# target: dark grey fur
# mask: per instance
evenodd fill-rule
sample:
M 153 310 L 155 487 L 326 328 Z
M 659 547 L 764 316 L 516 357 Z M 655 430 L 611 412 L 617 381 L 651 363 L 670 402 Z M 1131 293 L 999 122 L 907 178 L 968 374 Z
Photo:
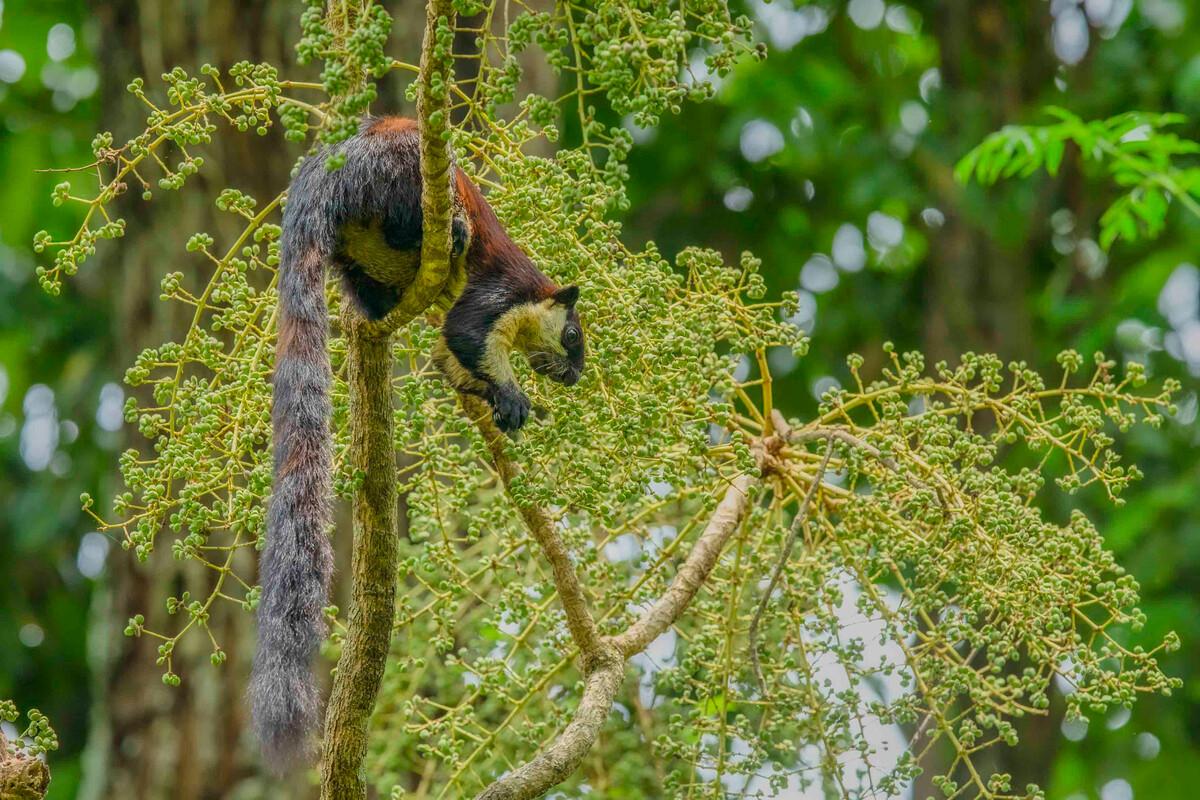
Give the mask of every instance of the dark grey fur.
M 258 608 L 258 643 L 249 690 L 252 719 L 267 763 L 280 772 L 309 756 L 309 735 L 318 723 L 320 699 L 310 668 L 327 628 L 323 615 L 333 564 L 328 536 L 332 462 L 329 425 L 331 372 L 327 348 L 328 314 L 324 296 L 325 266 L 335 261 L 338 232 L 347 221 L 380 218 L 399 224 L 420 225 L 420 182 L 415 131 L 410 146 L 397 146 L 396 138 L 361 134 L 340 146 L 347 156 L 340 171 L 326 171 L 323 153 L 306 160 L 292 184 L 283 222 L 279 291 L 279 343 L 276 354 L 272 416 L 275 478 L 268 510 L 266 548 L 260 563 L 261 597 Z M 343 273 L 349 292 L 367 312 L 361 297 L 364 276 Z
M 327 630 L 322 614 L 333 564 L 328 534 L 331 461 L 329 434 L 331 372 L 326 348 L 327 312 L 322 294 L 304 290 L 305 285 L 324 283 L 324 266 L 316 250 L 297 253 L 292 242 L 285 239 L 281 259 L 280 299 L 281 329 L 290 339 L 277 353 L 274 386 L 273 420 L 275 480 L 267 517 L 267 545 L 260 564 L 261 597 L 258 608 L 258 643 L 249 690 L 253 723 L 268 764 L 280 772 L 307 755 L 307 736 L 317 723 L 320 696 L 312 678 L 310 664 Z

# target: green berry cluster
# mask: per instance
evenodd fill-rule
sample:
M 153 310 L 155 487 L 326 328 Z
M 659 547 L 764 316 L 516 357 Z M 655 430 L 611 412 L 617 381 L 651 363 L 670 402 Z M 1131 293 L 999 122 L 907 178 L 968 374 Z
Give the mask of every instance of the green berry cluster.
M 1177 384 L 1147 390 L 1145 369 L 1097 357 L 1061 354 L 1062 379 L 1048 382 L 1026 365 L 974 353 L 937 365 L 888 345 L 880 374 L 864 377 L 862 356 L 846 359 L 853 385 L 827 392 L 814 419 L 792 422 L 794 441 L 778 442 L 768 355 L 782 350 L 803 358 L 808 340 L 788 322 L 797 296 L 768 297 L 759 259 L 689 247 L 668 261 L 653 244 L 631 249 L 611 212 L 624 208 L 630 135 L 618 118 L 645 126 L 712 91 L 706 80 L 760 54 L 748 41 L 749 24 L 716 0 L 682 4 L 598 0 L 513 15 L 505 32 L 504 4 L 453 0 L 458 15 L 474 15 L 478 79 L 454 83 L 461 20 L 437 20 L 427 97 L 461 164 L 483 186 L 507 230 L 553 279 L 579 285 L 589 361 L 580 385 L 568 389 L 540 379 L 518 357 L 515 369 L 536 410 L 521 436 L 505 445 L 523 471 L 505 486 L 480 435 L 428 359 L 438 330 L 416 319 L 394 337 L 395 451 L 406 507 L 393 642 L 367 766 L 382 790 L 420 763 L 443 796 L 469 796 L 555 738 L 577 706 L 582 683 L 553 576 L 517 509 L 533 504 L 552 515 L 603 634 L 617 634 L 664 593 L 734 477 L 753 477 L 750 511 L 675 629 L 629 665 L 630 687 L 597 746 L 609 780 L 643 796 L 721 796 L 730 784 L 777 792 L 790 785 L 862 790 L 843 765 L 852 757 L 884 795 L 901 794 L 920 771 L 914 754 L 877 753 L 863 730 L 880 725 L 921 726 L 973 769 L 937 778 L 941 791 L 998 798 L 1042 796 L 983 769 L 980 751 L 1016 741 L 1015 719 L 1045 711 L 1055 674 L 1074 683 L 1070 713 L 1092 713 L 1179 686 L 1157 663 L 1179 640 L 1144 641 L 1137 582 L 1120 567 L 1084 514 L 1053 522 L 1039 511 L 1050 492 L 1092 492 L 1115 501 L 1140 472 L 1120 459 L 1115 436 L 1136 424 L 1162 425 Z M 186 239 L 187 267 L 163 277 L 161 297 L 185 306 L 194 321 L 182 339 L 143 350 L 125 376 L 135 392 L 124 411 L 147 441 L 118 460 L 125 486 L 107 520 L 84 495 L 83 508 L 143 562 L 160 546 L 216 576 L 204 591 L 163 598 L 155 613 L 130 618 L 125 634 L 156 639 L 164 684 L 180 684 L 172 658 L 186 635 L 208 640 L 214 666 L 227 658 L 209 625 L 216 602 L 254 609 L 253 553 L 264 545 L 264 501 L 270 490 L 270 376 L 274 361 L 281 194 L 265 202 L 228 187 L 213 202 L 242 226 L 232 237 L 197 232 Z M 290 141 L 336 142 L 351 134 L 375 96 L 374 80 L 390 69 L 413 70 L 386 56 L 391 19 L 379 3 L 332 4 L 311 0 L 302 17 L 299 57 L 324 64 L 319 85 L 282 80 L 269 65 L 238 64 L 225 77 L 206 65 L 198 79 L 176 69 L 163 76 L 169 103 L 159 109 L 138 79 L 129 88 L 151 107 L 145 131 L 120 147 L 105 133 L 92 143 L 98 167 L 111 173 L 89 198 L 62 182 L 52 201 L 86 207 L 84 223 L 71 241 L 38 233 L 34 249 L 55 252 L 55 266 L 38 273 L 52 293 L 104 239 L 125 233 L 106 207 L 136 180 L 148 195 L 151 168 L 163 189 L 183 189 L 219 125 L 264 134 L 278 119 Z M 338 329 L 339 296 L 330 284 L 335 493 L 347 501 L 365 477 L 350 468 L 345 340 Z M 750 665 L 748 632 L 763 586 L 795 532 L 796 540 L 757 637 L 762 684 Z M 540 57 L 562 78 L 557 94 L 520 96 L 525 68 Z M 333 633 L 322 652 L 335 659 L 343 637 L 338 608 L 330 606 Z M 536 139 L 565 139 L 575 137 L 551 156 L 532 156 Z M 564 798 L 588 795 L 587 774 L 560 786 Z M 468 121 L 451 130 L 443 102 Z M 772 462 L 760 460 L 764 438 L 776 444 Z
M 18 736 L 20 752 L 28 757 L 36 758 L 58 749 L 59 743 L 57 735 L 51 726 L 48 718 L 37 709 L 31 708 L 27 713 L 28 725 Z M 2 699 L 0 703 L 0 721 L 14 723 L 19 719 L 20 714 L 15 702 L 10 699 Z
M 36 272 L 41 288 L 56 296 L 61 290 L 61 279 L 75 274 L 81 265 L 95 253 L 98 241 L 123 237 L 126 232 L 125 220 L 110 213 L 110 208 L 136 181 L 144 201 L 153 199 L 152 185 L 163 191 L 178 191 L 205 166 L 204 157 L 192 151 L 211 142 L 221 120 L 238 131 L 267 135 L 277 115 L 289 139 L 304 138 L 308 129 L 308 115 L 326 113 L 306 102 L 282 94 L 287 89 L 310 88 L 315 85 L 280 80 L 275 66 L 244 61 L 232 65 L 224 79 L 233 81 L 227 90 L 220 70 L 208 64 L 201 65 L 199 78 L 177 66 L 161 76 L 167 104 L 157 105 L 142 78 L 133 79 L 126 88 L 149 108 L 145 130 L 118 147 L 111 132 L 98 133 L 91 143 L 98 182 L 94 189 L 77 192 L 69 180 L 55 185 L 50 199 L 55 206 L 74 204 L 82 209 L 82 221 L 72 238 L 57 240 L 46 230 L 35 234 L 33 246 L 36 253 L 53 252 L 53 266 L 38 266 Z M 218 206 L 250 218 L 254 207 L 244 206 L 244 199 L 231 190 L 222 194 Z M 153 179 L 150 170 L 158 171 Z
M 324 62 L 320 83 L 329 100 L 319 136 L 321 142 L 332 144 L 345 140 L 356 132 L 361 119 L 377 96 L 374 80 L 385 75 L 393 66 L 386 50 L 393 20 L 381 3 L 368 2 L 349 7 L 345 4 L 328 4 L 320 0 L 309 0 L 301 18 L 302 35 L 296 46 L 299 62 L 304 64 L 319 60 Z M 289 138 L 300 140 L 299 112 L 288 110 L 292 123 Z M 340 165 L 332 163 L 331 169 Z

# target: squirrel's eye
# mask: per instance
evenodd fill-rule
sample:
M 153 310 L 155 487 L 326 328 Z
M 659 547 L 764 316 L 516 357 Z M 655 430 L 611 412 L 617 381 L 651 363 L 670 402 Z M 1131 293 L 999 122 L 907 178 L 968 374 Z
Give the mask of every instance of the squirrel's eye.
M 574 327 L 568 327 L 564 333 L 564 343 L 568 345 L 573 345 L 579 342 L 580 334 L 578 329 Z

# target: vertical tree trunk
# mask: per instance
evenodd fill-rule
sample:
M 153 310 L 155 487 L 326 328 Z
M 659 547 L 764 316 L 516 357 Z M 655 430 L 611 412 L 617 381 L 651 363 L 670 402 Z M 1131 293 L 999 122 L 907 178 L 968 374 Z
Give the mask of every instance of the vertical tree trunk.
M 351 602 L 346 635 L 328 705 L 323 746 L 321 800 L 359 800 L 368 794 L 363 765 L 367 747 L 368 727 L 383 676 L 393 629 L 397 556 L 397 479 L 393 427 L 391 338 L 396 329 L 427 310 L 455 278 L 451 276 L 452 163 L 447 142 L 449 94 L 453 64 L 452 51 L 441 50 L 441 31 L 455 22 L 451 0 L 427 0 L 416 108 L 420 135 L 421 206 L 423 230 L 420 268 L 398 303 L 382 320 L 368 322 L 349 309 L 342 317 L 348 345 L 351 442 L 349 457 L 363 479 L 354 496 L 354 543 Z
M 354 506 L 354 546 L 350 613 L 347 622 L 347 634 L 326 716 L 326 741 L 322 763 L 322 797 L 328 800 L 350 800 L 366 796 L 362 768 L 367 746 L 367 724 L 374 708 L 389 649 L 394 614 L 397 552 L 396 478 L 391 391 L 391 336 L 365 335 L 357 330 L 347 311 L 348 365 L 351 406 L 351 452 L 356 472 L 361 472 L 363 483 L 356 492 Z
M 1019 120 L 1021 112 L 1033 106 L 1053 79 L 1058 64 L 1046 38 L 1051 22 L 1049 5 L 1039 0 L 982 0 L 974 3 L 936 0 L 918 4 L 940 46 L 943 111 L 938 115 L 948 121 L 947 140 L 956 143 L 955 151 L 942 155 L 946 162 L 925 169 L 931 194 L 937 196 L 947 221 L 932 241 L 926 271 L 924 348 L 930 362 L 942 359 L 956 360 L 963 351 L 994 352 L 1006 359 L 1025 359 L 1037 364 L 1034 321 L 1028 296 L 1037 282 L 1035 255 L 1048 232 L 1035 221 L 1046 217 L 1050 209 L 1031 213 L 1032 222 L 1022 236 L 1003 236 L 992 217 L 981 217 L 966 205 L 961 189 L 947 179 L 955 160 L 994 129 Z M 1029 716 L 1015 723 L 1022 742 L 1017 749 L 999 745 L 986 752 L 980 762 L 986 773 L 1007 772 L 1015 789 L 1032 782 L 1046 787 L 1060 741 L 1061 703 L 1054 703 L 1047 716 Z M 931 751 L 922 764 L 926 771 L 914 782 L 913 797 L 942 796 L 930 779 L 945 772 L 949 757 L 946 748 Z
M 229 656 L 223 667 L 212 667 L 201 641 L 184 642 L 174 656 L 184 683 L 179 688 L 164 687 L 155 658 L 155 641 L 121 636 L 129 616 L 142 612 L 157 627 L 170 629 L 163 606 L 165 597 L 189 588 L 195 596 L 207 594 L 211 573 L 173 560 L 165 543 L 145 566 L 137 564 L 129 552 L 113 547 L 106 578 L 96 590 L 89 650 L 93 667 L 95 703 L 80 796 L 86 800 L 119 797 L 143 800 L 193 800 L 238 796 L 302 798 L 311 792 L 303 775 L 287 785 L 261 777 L 255 744 L 245 728 L 247 720 L 242 696 L 253 652 L 252 616 L 226 603 L 214 607 L 211 625 Z M 213 212 L 212 200 L 219 188 L 229 184 L 259 197 L 273 196 L 287 181 L 293 157 L 276 131 L 267 140 L 235 133 L 221 136 L 205 153 L 208 162 L 189 193 L 155 192 L 155 202 L 144 205 L 133 190 L 121 211 L 129 223 L 129 235 L 96 271 L 111 285 L 116 324 L 115 375 L 145 346 L 180 337 L 187 321 L 178 317 L 178 306 L 157 301 L 161 275 L 177 269 L 189 275 L 206 267 L 183 250 L 187 234 L 204 229 L 221 238 L 235 222 Z M 133 77 L 144 76 L 151 93 L 161 84 L 157 76 L 178 64 L 195 75 L 205 61 L 223 69 L 240 60 L 266 61 L 293 69 L 292 43 L 297 33 L 299 7 L 290 0 L 115 0 L 97 6 L 103 128 L 112 129 L 120 141 L 140 130 L 146 111 L 124 88 Z M 145 446 L 134 430 L 128 432 L 130 446 Z M 241 572 L 254 574 L 248 552 Z
M 952 182 L 930 179 L 932 193 L 941 197 L 946 224 L 932 240 L 926 280 L 925 351 L 930 360 L 954 359 L 967 350 L 995 352 L 1007 359 L 1031 357 L 1033 324 L 1027 296 L 1033 284 L 1029 251 L 1039 232 L 1031 227 L 1022 243 L 1004 246 L 991 217 L 981 219 L 964 206 L 962 194 Z M 946 0 L 937 0 L 924 9 L 941 50 L 942 93 L 947 139 L 964 149 L 943 154 L 946 175 L 967 148 L 1001 125 L 1013 122 L 1020 111 L 1028 107 L 1052 80 L 1057 63 L 1044 40 L 1050 21 L 1049 7 L 1038 0 L 988 0 L 967 4 Z

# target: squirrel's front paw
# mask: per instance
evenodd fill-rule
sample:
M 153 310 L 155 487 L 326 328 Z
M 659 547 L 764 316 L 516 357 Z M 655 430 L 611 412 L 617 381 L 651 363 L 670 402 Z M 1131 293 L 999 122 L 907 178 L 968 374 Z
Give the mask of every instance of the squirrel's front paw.
M 509 385 L 496 390 L 492 399 L 493 419 L 495 423 L 502 431 L 509 433 L 517 431 L 525 424 L 531 409 L 531 401 L 517 386 Z

